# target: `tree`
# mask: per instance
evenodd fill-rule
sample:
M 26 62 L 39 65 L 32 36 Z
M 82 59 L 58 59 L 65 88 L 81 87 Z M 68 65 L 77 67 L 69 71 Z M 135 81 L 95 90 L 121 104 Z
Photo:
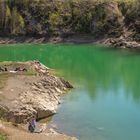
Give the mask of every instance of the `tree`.
M 11 16 L 12 16 L 11 21 L 11 33 L 13 34 L 17 34 L 22 33 L 23 29 L 25 25 L 23 17 L 18 13 L 17 8 L 13 8 Z

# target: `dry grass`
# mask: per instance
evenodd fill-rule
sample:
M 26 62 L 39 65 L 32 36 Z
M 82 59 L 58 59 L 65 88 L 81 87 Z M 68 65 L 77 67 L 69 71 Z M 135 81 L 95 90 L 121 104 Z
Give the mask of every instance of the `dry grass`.
M 6 136 L 0 133 L 0 140 L 6 140 L 8 138 Z
M 6 82 L 8 78 L 8 74 L 0 74 L 0 89 L 4 88 L 4 87 L 6 84 Z
M 7 140 L 7 135 L 8 135 L 6 131 L 7 130 L 3 130 L 5 129 L 0 127 L 0 140 Z

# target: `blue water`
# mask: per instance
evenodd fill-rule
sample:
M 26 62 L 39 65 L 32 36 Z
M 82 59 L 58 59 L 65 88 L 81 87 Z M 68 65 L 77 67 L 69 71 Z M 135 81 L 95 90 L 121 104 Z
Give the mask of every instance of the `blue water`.
M 65 133 L 69 135 L 78 137 L 81 140 L 140 140 L 140 72 L 140 54 L 135 52 L 126 51 L 106 48 L 103 48 L 99 46 L 90 45 L 58 44 L 55 45 L 49 44 L 45 45 L 12 45 L 12 47 L 0 47 L 0 61 L 8 60 L 21 61 L 32 60 L 37 59 L 48 66 L 57 70 L 57 74 L 63 77 L 68 80 L 76 87 L 67 94 L 62 97 L 62 103 L 59 107 L 58 112 L 52 119 L 49 126 L 54 126 L 60 132 Z

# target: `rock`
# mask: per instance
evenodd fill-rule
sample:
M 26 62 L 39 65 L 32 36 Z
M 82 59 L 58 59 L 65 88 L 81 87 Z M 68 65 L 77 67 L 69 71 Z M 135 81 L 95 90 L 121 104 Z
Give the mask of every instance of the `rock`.
M 61 82 L 63 83 L 65 87 L 70 89 L 74 87 L 67 81 L 66 81 L 62 78 L 60 78 Z
M 69 83 L 70 82 L 64 80 L 63 78 L 57 77 L 53 75 L 49 72 L 49 68 L 44 68 L 46 67 L 38 62 L 34 61 L 35 62 L 26 62 L 26 64 L 31 65 L 32 68 L 36 68 L 37 65 L 37 67 L 36 72 L 40 74 L 35 76 L 22 75 L 22 74 L 18 75 L 14 75 L 14 76 L 9 78 L 7 85 L 3 90 L 3 91 L 4 99 L 3 101 L 0 101 L 1 106 L 0 107 L 1 112 L 3 112 L 1 115 L 9 121 L 16 123 L 26 123 L 34 114 L 38 120 L 49 116 L 55 114 L 59 104 L 60 104 L 60 95 L 62 95 L 65 91 L 70 89 L 74 87 Z M 42 72 L 39 70 L 41 69 L 45 70 Z M 8 96 L 10 95 L 11 97 Z
M 119 36 L 121 33 L 124 23 L 124 18 L 119 8 L 119 6 L 117 2 L 109 2 L 111 1 L 108 2 L 98 3 L 95 8 L 95 15 L 93 17 L 91 28 L 93 34 L 97 36 L 102 35 L 106 35 Z
M 105 44 L 107 44 L 116 48 L 127 48 L 136 49 L 140 49 L 140 43 L 135 41 L 129 41 L 121 36 L 120 38 L 111 38 L 105 41 Z

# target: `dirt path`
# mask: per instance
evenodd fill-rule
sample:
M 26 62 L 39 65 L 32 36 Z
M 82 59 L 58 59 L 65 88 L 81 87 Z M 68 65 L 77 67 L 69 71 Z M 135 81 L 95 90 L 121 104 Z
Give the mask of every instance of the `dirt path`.
M 5 133 L 9 136 L 8 137 L 7 136 L 8 140 L 76 140 L 75 138 L 69 137 L 65 135 L 61 134 L 58 133 L 53 130 L 46 129 L 44 132 L 40 133 L 32 133 L 28 132 L 25 126 L 23 127 L 24 126 L 19 126 L 17 127 L 12 125 L 8 123 L 3 123 L 5 124 L 0 123 L 0 131 L 7 132 Z

